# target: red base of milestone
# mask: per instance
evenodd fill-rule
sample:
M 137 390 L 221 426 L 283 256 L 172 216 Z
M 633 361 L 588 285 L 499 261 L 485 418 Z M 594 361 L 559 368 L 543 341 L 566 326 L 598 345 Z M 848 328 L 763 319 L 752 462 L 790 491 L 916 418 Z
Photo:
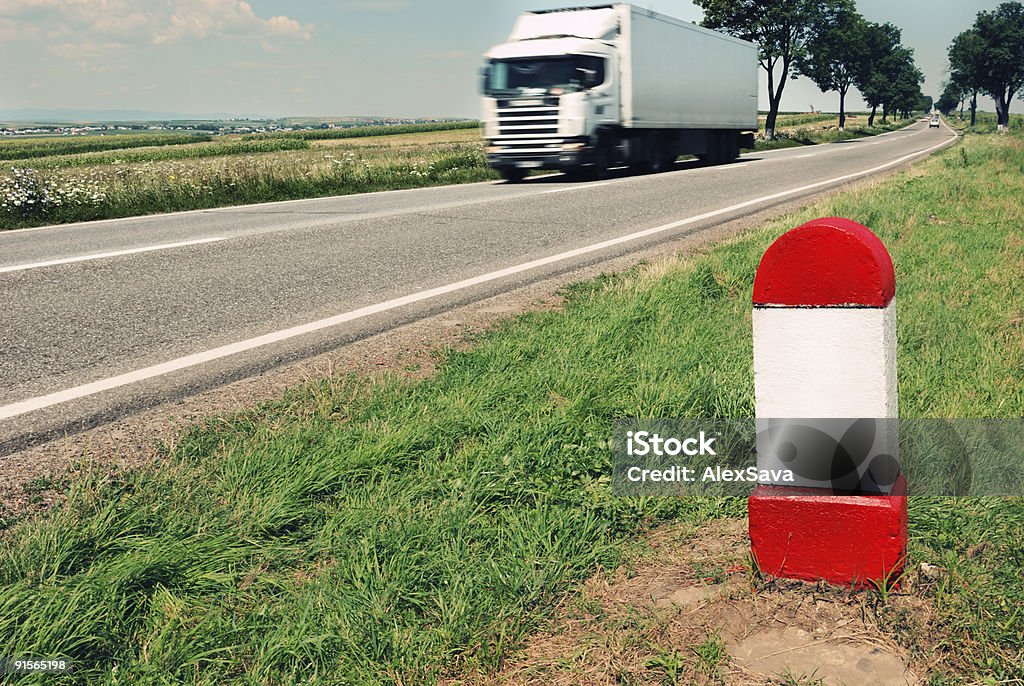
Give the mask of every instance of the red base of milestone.
M 773 576 L 813 581 L 824 580 L 834 584 L 852 587 L 866 587 L 869 580 L 879 584 L 888 578 L 890 586 L 897 585 L 906 559 L 907 537 L 907 513 L 906 482 L 901 475 L 889 496 L 836 496 L 823 489 L 771 486 L 758 486 L 748 500 L 749 528 L 753 552 L 761 572 Z

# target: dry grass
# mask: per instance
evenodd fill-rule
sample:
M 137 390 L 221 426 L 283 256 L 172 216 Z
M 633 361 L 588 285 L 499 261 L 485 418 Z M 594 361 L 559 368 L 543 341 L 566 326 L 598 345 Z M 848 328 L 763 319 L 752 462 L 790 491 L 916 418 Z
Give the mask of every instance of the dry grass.
M 315 147 L 399 148 L 407 148 L 412 149 L 428 146 L 469 143 L 483 143 L 481 129 L 457 129 L 455 130 L 391 135 L 375 137 L 314 140 L 309 142 Z

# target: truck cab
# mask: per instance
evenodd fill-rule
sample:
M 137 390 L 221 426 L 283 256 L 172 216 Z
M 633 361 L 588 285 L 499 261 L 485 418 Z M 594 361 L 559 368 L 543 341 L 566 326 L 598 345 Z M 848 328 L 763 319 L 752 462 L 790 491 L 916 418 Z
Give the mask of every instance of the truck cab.
M 487 51 L 483 72 L 483 120 L 489 164 L 508 179 L 518 180 L 530 169 L 574 169 L 593 164 L 598 127 L 620 124 L 618 64 L 614 45 L 605 41 L 565 35 L 531 38 L 526 37 L 548 30 L 542 22 L 524 22 L 522 17 L 509 41 Z M 616 28 L 610 23 L 602 33 L 611 36 Z

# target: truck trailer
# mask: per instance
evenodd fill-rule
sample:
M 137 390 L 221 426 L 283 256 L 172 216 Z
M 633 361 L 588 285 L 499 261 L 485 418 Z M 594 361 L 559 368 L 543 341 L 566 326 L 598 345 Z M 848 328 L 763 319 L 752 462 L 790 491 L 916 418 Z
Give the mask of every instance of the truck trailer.
M 578 176 L 602 178 L 610 167 L 624 165 L 649 173 L 667 169 L 681 154 L 694 154 L 709 165 L 734 161 L 741 148 L 752 148 L 758 113 L 758 48 L 752 43 L 625 3 L 612 4 L 527 12 L 518 18 L 507 41 L 487 51 L 482 76 L 482 121 L 489 165 L 510 182 L 521 181 L 530 169 L 554 169 Z

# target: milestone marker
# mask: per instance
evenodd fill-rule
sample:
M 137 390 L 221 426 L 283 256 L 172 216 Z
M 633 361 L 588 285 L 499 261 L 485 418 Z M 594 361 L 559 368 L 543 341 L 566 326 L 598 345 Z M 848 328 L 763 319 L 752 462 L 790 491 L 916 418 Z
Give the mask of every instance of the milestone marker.
M 770 575 L 855 586 L 897 578 L 905 559 L 907 538 L 906 484 L 898 468 L 895 283 L 892 259 L 880 240 L 866 227 L 844 218 L 821 218 L 784 233 L 764 254 L 754 279 L 753 339 L 759 470 L 792 469 L 796 482 L 759 485 L 748 500 L 749 526 L 753 552 L 761 571 Z

